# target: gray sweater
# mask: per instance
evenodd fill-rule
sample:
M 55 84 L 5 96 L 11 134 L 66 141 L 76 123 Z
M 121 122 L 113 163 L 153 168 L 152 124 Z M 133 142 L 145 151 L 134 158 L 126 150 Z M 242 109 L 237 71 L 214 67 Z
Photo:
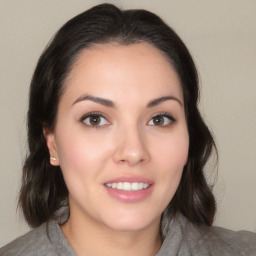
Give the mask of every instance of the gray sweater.
M 256 256 L 256 234 L 246 231 L 242 231 L 236 232 L 217 227 L 210 227 L 203 225 L 195 225 L 189 222 L 184 216 L 181 215 L 169 222 L 164 221 L 163 234 L 165 237 L 162 245 L 156 256 L 169 256 L 180 255 L 184 256 L 189 255 L 209 255 L 216 256 L 237 255 Z M 77 256 L 77 255 L 64 236 L 57 221 L 51 221 L 51 222 L 43 224 L 39 227 L 18 238 L 0 249 L 0 256 L 51 256 Z

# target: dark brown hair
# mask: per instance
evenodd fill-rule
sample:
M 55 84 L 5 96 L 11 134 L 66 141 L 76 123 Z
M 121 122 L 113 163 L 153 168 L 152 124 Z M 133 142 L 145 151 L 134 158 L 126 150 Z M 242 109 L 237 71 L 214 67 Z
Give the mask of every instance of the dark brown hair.
M 173 214 L 181 212 L 185 216 L 193 223 L 211 225 L 215 214 L 215 201 L 210 187 L 207 183 L 204 173 L 204 167 L 215 146 L 214 141 L 198 110 L 198 78 L 197 71 L 189 51 L 177 34 L 156 15 L 145 10 L 121 10 L 110 4 L 100 4 L 80 14 L 69 21 L 60 29 L 40 57 L 31 82 L 29 100 L 29 108 L 27 117 L 28 139 L 29 152 L 24 164 L 22 184 L 19 201 L 26 220 L 30 226 L 35 227 L 52 218 L 55 211 L 61 207 L 61 203 L 68 197 L 68 191 L 64 181 L 60 167 L 52 166 L 49 162 L 49 154 L 42 128 L 54 129 L 59 100 L 63 92 L 63 85 L 79 53 L 84 49 L 100 43 L 117 42 L 124 45 L 142 42 L 147 42 L 159 49 L 168 59 L 176 71 L 182 84 L 190 143 L 188 161 L 184 169 L 180 184 L 175 195 L 167 209 Z

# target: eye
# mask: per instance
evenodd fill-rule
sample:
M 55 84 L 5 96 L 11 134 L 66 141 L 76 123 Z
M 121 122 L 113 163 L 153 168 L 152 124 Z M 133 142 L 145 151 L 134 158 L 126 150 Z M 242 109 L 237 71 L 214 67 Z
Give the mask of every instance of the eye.
M 167 126 L 176 121 L 171 115 L 165 114 L 160 114 L 158 115 L 157 115 L 151 118 L 149 122 L 148 121 L 148 125 L 155 126 Z
M 106 125 L 110 124 L 108 120 L 103 116 L 100 114 L 94 113 L 96 114 L 92 113 L 94 114 L 89 114 L 83 117 L 81 120 L 83 122 L 88 126 L 97 127 Z

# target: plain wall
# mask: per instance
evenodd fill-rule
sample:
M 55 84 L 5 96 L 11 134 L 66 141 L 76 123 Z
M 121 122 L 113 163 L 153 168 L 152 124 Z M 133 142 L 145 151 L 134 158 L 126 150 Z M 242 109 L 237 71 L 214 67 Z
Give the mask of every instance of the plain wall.
M 199 69 L 202 89 L 200 106 L 207 123 L 214 133 L 219 151 L 219 161 L 218 180 L 214 191 L 218 205 L 218 210 L 215 223 L 217 225 L 236 230 L 243 229 L 256 231 L 256 169 L 255 165 L 256 157 L 256 46 L 256 1 L 251 0 L 219 0 L 211 1 L 197 0 L 189 1 L 181 0 L 171 1 L 135 0 L 123 1 L 108 1 L 124 8 L 144 8 L 157 13 L 171 26 L 175 29 L 188 46 Z M 47 43 L 60 26 L 75 15 L 102 1 L 83 0 L 15 0 L 1 0 L 0 6 L 0 161 L 0 246 L 29 230 L 16 208 L 21 175 L 22 163 L 26 154 L 26 118 L 28 91 L 30 80 L 38 58 Z

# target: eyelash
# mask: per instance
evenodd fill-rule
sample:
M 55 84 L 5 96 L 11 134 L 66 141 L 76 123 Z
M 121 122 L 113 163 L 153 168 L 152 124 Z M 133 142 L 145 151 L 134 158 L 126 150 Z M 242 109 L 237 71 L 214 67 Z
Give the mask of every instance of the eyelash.
M 104 117 L 101 113 L 95 112 L 93 112 L 91 113 L 86 114 L 79 120 L 83 123 L 88 127 L 91 128 L 100 128 L 110 125 L 108 124 L 112 124 L 106 119 L 108 118 Z M 167 113 L 159 113 L 150 118 L 150 120 L 146 123 L 150 126 L 156 126 L 163 127 L 167 127 L 176 122 L 176 119 L 171 115 Z M 85 121 L 86 119 L 94 117 L 98 118 L 99 117 L 104 119 L 107 123 L 102 125 L 98 124 L 92 125 L 94 124 L 87 124 Z M 170 121 L 169 122 L 168 124 L 162 124 L 158 125 L 154 124 L 148 124 L 155 118 L 166 118 Z
M 168 113 L 161 113 L 154 115 L 150 120 L 148 123 L 154 119 L 155 118 L 167 118 L 169 122 L 170 123 L 166 124 L 162 125 L 163 124 L 157 125 L 151 125 L 154 126 L 164 127 L 162 128 L 168 127 L 174 123 L 176 122 L 176 120 L 173 116 Z
M 101 128 L 110 124 L 111 123 L 107 120 L 108 119 L 101 114 L 101 113 L 96 112 L 93 112 L 86 114 L 79 120 L 83 123 L 88 127 L 91 128 Z M 105 121 L 108 123 L 106 124 L 100 125 L 96 124 L 98 125 L 88 124 L 84 121 L 89 118 L 93 118 L 91 117 L 97 117 L 97 118 L 99 117 L 105 119 Z

